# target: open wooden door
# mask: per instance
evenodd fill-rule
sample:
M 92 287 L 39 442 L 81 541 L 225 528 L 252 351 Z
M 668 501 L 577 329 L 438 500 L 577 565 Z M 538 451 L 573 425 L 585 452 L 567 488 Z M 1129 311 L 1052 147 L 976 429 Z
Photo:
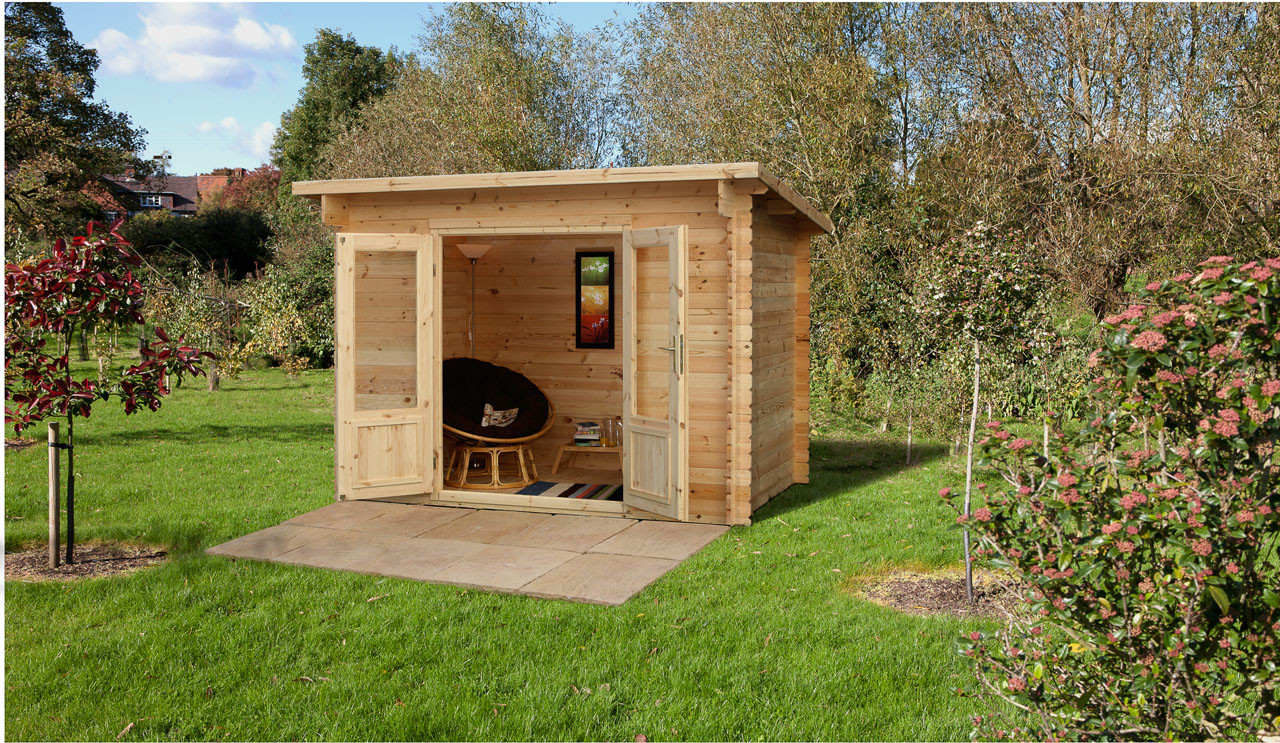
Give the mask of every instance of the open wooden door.
M 624 348 L 623 405 L 623 444 L 624 502 L 637 508 L 680 520 L 687 520 L 688 500 L 686 362 L 685 342 L 687 289 L 687 230 L 684 226 L 623 230 L 623 336 Z
M 434 493 L 437 489 L 439 430 L 435 379 L 438 367 L 436 264 L 439 258 L 438 237 L 402 234 L 339 234 L 336 247 L 335 329 L 336 469 L 337 493 L 344 500 Z

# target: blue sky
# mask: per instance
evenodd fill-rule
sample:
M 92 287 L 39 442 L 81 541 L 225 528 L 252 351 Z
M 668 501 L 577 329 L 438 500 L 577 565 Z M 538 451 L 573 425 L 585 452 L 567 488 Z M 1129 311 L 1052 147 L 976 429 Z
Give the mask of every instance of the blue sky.
M 296 102 L 301 85 L 303 46 L 313 40 L 317 28 L 334 28 L 353 35 L 360 44 L 416 51 L 423 18 L 444 6 L 438 3 L 356 3 L 334 2 L 249 3 L 60 3 L 67 24 L 77 41 L 98 50 L 102 62 L 97 75 L 97 97 L 132 118 L 135 125 L 146 129 L 147 156 L 170 150 L 172 174 L 189 175 L 225 166 L 254 167 L 264 161 L 281 113 Z M 636 14 L 636 6 L 622 3 L 564 2 L 549 5 L 549 11 L 585 31 L 612 19 L 627 20 Z

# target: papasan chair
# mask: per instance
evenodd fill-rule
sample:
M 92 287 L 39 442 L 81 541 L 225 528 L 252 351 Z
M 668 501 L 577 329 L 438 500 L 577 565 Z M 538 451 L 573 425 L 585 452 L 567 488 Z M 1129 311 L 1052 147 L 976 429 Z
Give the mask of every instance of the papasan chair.
M 459 489 L 494 490 L 524 487 L 538 481 L 530 443 L 546 434 L 554 422 L 554 410 L 549 400 L 533 382 L 515 371 L 473 358 L 458 357 L 445 360 L 442 365 L 443 429 L 456 441 L 443 478 L 446 486 Z M 502 480 L 501 459 L 504 454 L 515 458 L 514 472 L 518 479 Z

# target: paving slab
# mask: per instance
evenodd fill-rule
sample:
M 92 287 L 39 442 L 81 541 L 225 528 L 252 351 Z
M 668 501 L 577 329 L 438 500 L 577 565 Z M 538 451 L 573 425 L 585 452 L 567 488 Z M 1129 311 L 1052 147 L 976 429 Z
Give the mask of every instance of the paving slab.
M 356 500 L 336 502 L 288 520 L 283 523 L 325 528 L 344 529 L 402 506 L 372 501 L 364 501 Z
M 369 501 L 347 501 L 335 503 L 206 550 L 210 554 L 391 576 L 495 591 L 619 606 L 725 531 L 728 527 L 563 514 L 548 514 Z
M 443 570 L 463 559 L 487 549 L 488 545 L 482 543 L 422 538 L 408 538 L 379 552 L 349 563 L 347 569 L 358 572 L 421 580 L 431 579 Z
M 640 521 L 588 550 L 594 552 L 680 560 L 686 559 L 728 530 L 728 526 L 655 521 Z
M 520 531 L 496 538 L 496 543 L 534 547 L 544 547 L 582 552 L 636 523 L 633 519 L 612 518 L 593 516 L 555 515 Z
M 282 554 L 305 544 L 331 536 L 333 532 L 325 529 L 285 523 L 255 532 L 205 550 L 208 554 L 259 560 L 270 560 Z
M 277 562 L 318 567 L 345 569 L 355 562 L 362 562 L 372 559 L 384 559 L 389 548 L 407 538 L 401 536 L 373 534 L 353 531 L 329 530 L 329 536 L 309 542 L 273 558 Z
M 682 562 L 677 560 L 602 553 L 588 553 L 577 556 L 522 587 L 520 593 L 540 597 L 610 605 L 620 605 Z
M 506 545 L 492 545 L 457 562 L 436 574 L 432 580 L 481 589 L 513 591 L 577 556 L 579 553 L 564 550 Z
M 551 514 L 542 514 L 513 511 L 489 510 L 477 510 L 419 535 L 437 539 L 492 543 L 502 537 L 528 528 L 534 525 L 552 518 Z
M 397 535 L 414 537 L 474 512 L 472 509 L 407 505 L 396 505 L 393 509 L 387 510 L 369 519 L 358 522 L 347 528 L 357 531 Z

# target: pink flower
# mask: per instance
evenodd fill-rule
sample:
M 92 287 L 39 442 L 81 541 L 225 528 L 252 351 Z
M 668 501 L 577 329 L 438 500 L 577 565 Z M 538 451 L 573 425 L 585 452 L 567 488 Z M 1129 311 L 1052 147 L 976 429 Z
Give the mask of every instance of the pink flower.
M 1256 515 L 1251 511 L 1246 509 L 1241 511 L 1236 514 L 1236 518 L 1239 523 L 1250 523 L 1254 521 Z
M 1231 574 L 1239 574 L 1239 565 L 1235 562 L 1230 562 L 1226 567 L 1226 571 Z
M 1280 392 L 1280 380 L 1273 379 L 1261 385 L 1261 392 L 1263 396 L 1271 397 Z
M 1032 490 L 1029 486 L 1023 486 L 1019 487 L 1018 492 L 1021 495 L 1027 495 L 1031 494 Z
M 1219 421 L 1213 425 L 1213 430 L 1220 435 L 1226 437 L 1236 436 L 1238 433 L 1238 426 L 1234 423 L 1227 421 Z
M 1156 291 L 1162 286 L 1163 282 L 1161 281 L 1153 281 L 1146 285 L 1146 291 Z
M 1199 264 L 1200 266 L 1211 265 L 1216 265 L 1221 266 L 1230 264 L 1234 260 L 1234 256 L 1218 255 L 1206 259 Z
M 1033 446 L 1034 442 L 1024 438 L 1016 438 L 1008 444 L 1009 448 L 1014 451 L 1018 451 Z
M 979 640 L 981 636 L 978 632 L 974 631 L 969 634 L 969 639 L 975 642 Z
M 1179 383 L 1183 381 L 1183 377 L 1177 373 L 1167 370 L 1161 370 L 1157 372 L 1157 378 L 1161 381 L 1172 383 Z
M 1193 550 L 1198 555 L 1205 556 L 1209 555 L 1212 550 L 1211 544 L 1208 540 L 1202 539 L 1198 539 L 1193 541 L 1191 545 Z
M 1139 528 L 1133 525 L 1126 527 L 1126 533 L 1130 535 L 1135 535 L 1139 533 Z
M 993 516 L 988 507 L 982 507 L 973 512 L 973 518 L 981 522 L 989 522 Z
M 1164 335 L 1157 331 L 1151 330 L 1140 333 L 1131 341 L 1130 345 L 1141 350 L 1153 351 L 1158 351 L 1167 345 L 1167 340 Z
M 1116 543 L 1116 547 L 1121 553 L 1128 554 L 1133 552 L 1135 548 L 1135 543 L 1126 540 Z
M 1197 278 L 1200 280 L 1215 280 L 1221 277 L 1224 273 L 1221 268 L 1210 268 L 1201 272 L 1200 276 Z
M 1221 292 L 1213 297 L 1212 302 L 1218 306 L 1224 306 L 1230 302 L 1232 298 L 1231 292 Z
M 1003 441 L 1009 439 L 1011 435 L 1008 431 L 1001 430 L 994 433 L 993 436 L 995 439 Z
M 1180 313 L 1176 311 L 1169 311 L 1155 315 L 1152 319 L 1152 323 L 1158 327 L 1164 327 L 1180 317 Z
M 1069 472 L 1064 472 L 1059 474 L 1056 480 L 1059 485 L 1063 487 L 1070 487 L 1078 483 L 1078 478 Z
M 1272 269 L 1265 267 L 1258 267 L 1251 271 L 1250 275 L 1254 280 L 1259 282 L 1266 281 L 1274 275 Z
M 1107 524 L 1102 527 L 1102 532 L 1109 535 L 1118 532 L 1122 528 L 1122 524 L 1117 522 L 1113 522 L 1108 524 Z
M 986 428 L 993 430 L 1000 428 L 1002 424 L 998 421 L 988 421 L 985 425 Z
M 1236 411 L 1232 409 L 1224 409 L 1219 414 L 1220 419 L 1236 423 L 1240 421 L 1240 417 Z
M 1193 665 L 1196 671 L 1202 673 L 1207 673 L 1209 670 L 1209 664 L 1202 662 L 1197 662 Z
M 1059 496 L 1060 501 L 1069 506 L 1082 500 L 1082 498 L 1074 488 L 1066 491 Z
M 1184 282 L 1192 278 L 1193 274 L 1188 272 L 1184 272 L 1174 277 L 1174 281 L 1180 282 Z
M 1209 356 L 1213 359 L 1219 359 L 1226 356 L 1229 352 L 1229 348 L 1220 343 L 1213 346 L 1209 349 Z
M 1009 677 L 1008 685 L 1011 690 L 1017 692 L 1022 691 L 1026 689 L 1026 683 L 1021 677 L 1015 676 Z
M 952 491 L 950 487 L 944 487 L 939 490 L 939 496 L 945 498 L 950 496 Z
M 969 520 L 969 516 L 962 514 L 956 518 L 956 524 L 965 524 Z

